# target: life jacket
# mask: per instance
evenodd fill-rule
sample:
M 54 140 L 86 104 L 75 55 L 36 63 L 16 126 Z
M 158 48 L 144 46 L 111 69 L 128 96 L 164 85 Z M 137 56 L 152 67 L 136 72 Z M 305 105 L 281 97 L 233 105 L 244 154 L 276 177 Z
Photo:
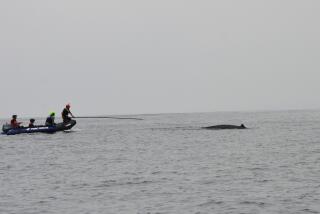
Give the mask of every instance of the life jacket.
M 19 126 L 19 124 L 16 119 L 12 119 L 10 123 L 12 128 L 18 128 Z
M 54 117 L 48 116 L 50 117 L 47 117 L 45 124 L 47 126 L 53 126 L 54 124 Z
M 64 119 L 68 119 L 68 116 L 70 112 L 67 108 L 64 108 L 62 112 L 62 118 Z

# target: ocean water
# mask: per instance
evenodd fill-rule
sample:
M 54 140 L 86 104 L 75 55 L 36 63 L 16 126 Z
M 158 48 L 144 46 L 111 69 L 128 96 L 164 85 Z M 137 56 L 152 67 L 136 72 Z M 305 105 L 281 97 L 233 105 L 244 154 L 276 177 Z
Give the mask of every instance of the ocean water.
M 139 115 L 144 121 L 102 119 L 98 120 L 81 119 L 72 131 L 53 134 L 24 134 L 13 136 L 0 135 L 0 213 L 43 214 L 57 214 L 66 213 L 70 214 L 131 213 L 237 213 L 320 213 L 320 111 L 281 111 L 277 112 L 245 112 L 181 114 Z M 218 131 L 201 129 L 202 126 L 221 124 L 239 124 L 243 123 L 251 129 L 243 130 L 222 130 Z

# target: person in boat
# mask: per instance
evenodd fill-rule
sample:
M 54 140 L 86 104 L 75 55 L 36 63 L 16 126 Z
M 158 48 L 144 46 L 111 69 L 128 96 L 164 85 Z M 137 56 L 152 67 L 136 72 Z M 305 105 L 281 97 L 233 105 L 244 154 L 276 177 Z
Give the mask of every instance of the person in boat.
M 52 126 L 56 125 L 54 121 L 55 119 L 55 112 L 51 112 L 49 116 L 47 118 L 45 124 L 47 126 Z
M 62 114 L 62 118 L 64 123 L 68 123 L 71 119 L 72 116 L 73 117 L 74 117 L 70 110 L 70 106 L 71 108 L 70 104 L 67 104 L 65 108 L 63 110 L 61 114 Z M 71 116 L 71 118 L 70 116 L 69 118 L 69 113 Z
M 21 126 L 19 125 L 23 122 L 17 122 L 17 115 L 13 115 L 11 120 L 10 123 L 11 127 L 14 128 L 20 128 Z
M 28 127 L 31 128 L 35 127 L 34 123 L 35 121 L 35 119 L 30 119 L 30 122 Z

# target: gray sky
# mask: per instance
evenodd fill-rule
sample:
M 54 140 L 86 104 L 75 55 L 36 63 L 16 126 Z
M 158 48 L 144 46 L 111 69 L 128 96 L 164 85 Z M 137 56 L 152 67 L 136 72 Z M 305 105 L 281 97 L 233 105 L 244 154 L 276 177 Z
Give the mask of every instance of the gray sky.
M 317 95 L 320 90 L 320 30 L 319 26 L 320 14 L 320 1 L 316 0 L 159 0 L 119 0 L 115 1 L 95 0 L 0 0 L 0 84 L 1 96 L 0 117 L 9 117 L 13 112 L 22 116 L 45 116 L 52 110 L 59 112 L 67 102 L 71 102 L 73 112 L 79 115 L 178 112 L 264 110 L 315 108 L 320 108 L 320 100 Z

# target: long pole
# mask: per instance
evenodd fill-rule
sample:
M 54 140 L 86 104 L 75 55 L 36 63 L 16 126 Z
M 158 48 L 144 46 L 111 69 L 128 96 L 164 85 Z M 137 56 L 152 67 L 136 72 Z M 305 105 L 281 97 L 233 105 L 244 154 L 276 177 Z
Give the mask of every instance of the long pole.
M 72 118 L 85 119 L 117 119 L 132 120 L 144 120 L 141 118 L 130 118 L 120 117 L 116 117 L 100 116 L 76 116 L 78 117 L 74 117 Z

